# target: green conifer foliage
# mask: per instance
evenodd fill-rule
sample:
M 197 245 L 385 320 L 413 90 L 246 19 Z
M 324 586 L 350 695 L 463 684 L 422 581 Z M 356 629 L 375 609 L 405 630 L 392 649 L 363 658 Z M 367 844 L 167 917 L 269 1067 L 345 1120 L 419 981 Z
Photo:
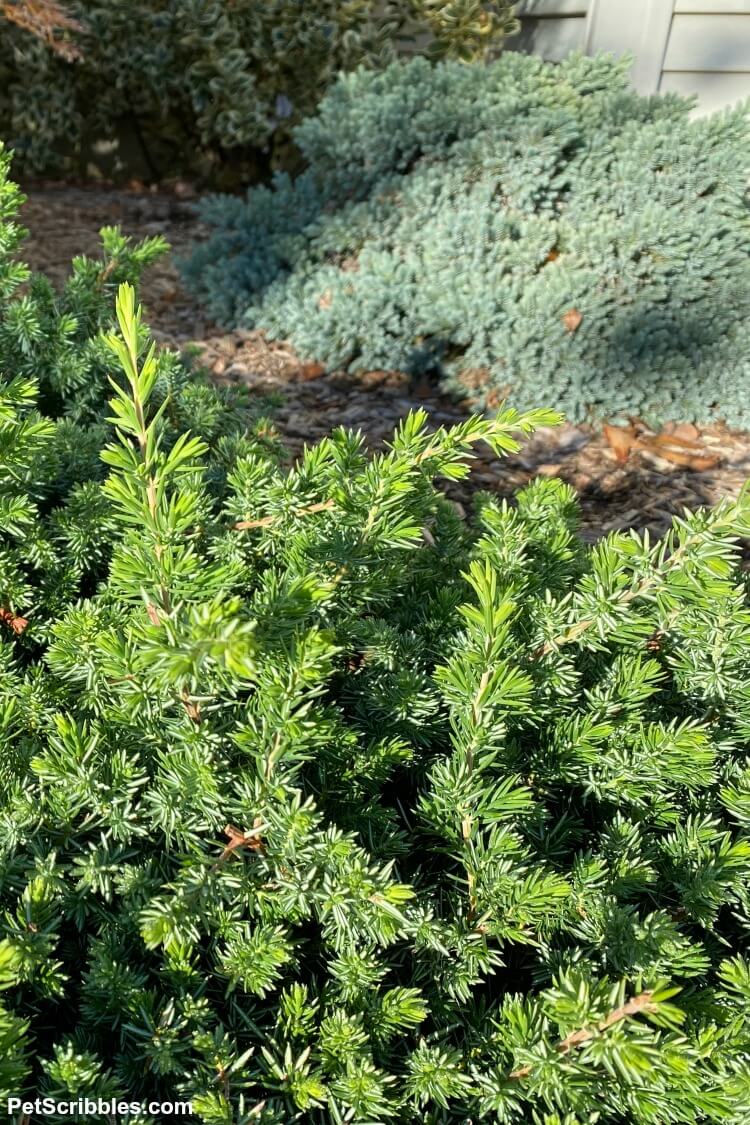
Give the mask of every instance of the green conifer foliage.
M 0 1100 L 4 1101 L 10 1096 L 17 1095 L 17 1091 L 21 1089 L 29 1069 L 26 1063 L 26 1036 L 27 1024 L 10 1013 L 0 1001 Z M 9 943 L 0 942 L 0 991 L 6 990 L 18 982 L 14 971 L 17 957 Z
M 230 4 L 212 0 L 71 0 L 64 9 L 82 28 L 62 32 L 71 50 L 60 52 L 60 38 L 35 36 L 27 27 L 4 22 L 0 7 L 0 136 L 16 148 L 23 171 L 80 170 L 97 157 L 95 148 L 122 141 L 122 151 L 112 164 L 123 173 L 137 160 L 147 174 L 158 177 L 177 173 L 237 181 L 265 170 L 272 155 L 283 161 L 291 125 L 313 109 L 338 72 L 364 63 L 377 69 L 393 60 L 401 49 L 422 50 L 435 57 L 481 58 L 501 45 L 504 35 L 518 27 L 509 0 L 487 3 L 474 0 L 249 0 Z
M 272 188 L 253 188 L 245 199 L 215 196 L 202 205 L 202 216 L 215 230 L 185 266 L 189 282 L 217 318 L 265 328 L 274 336 L 289 337 L 306 356 L 351 371 L 375 369 L 437 370 L 456 393 L 475 393 L 490 405 L 509 394 L 519 409 L 552 400 L 572 419 L 623 412 L 705 421 L 718 415 L 740 425 L 750 425 L 750 212 L 747 193 L 748 119 L 743 109 L 690 121 L 688 100 L 671 95 L 643 98 L 628 88 L 625 63 L 573 56 L 558 66 L 508 52 L 488 66 L 437 65 L 416 59 L 378 74 L 359 72 L 343 77 L 294 136 L 309 166 L 296 180 L 280 175 Z
M 87 590 L 62 595 L 42 637 L 1 625 L 0 936 L 14 969 L 5 1009 L 27 1025 L 35 1093 L 192 1099 L 199 1119 L 211 1123 L 501 1122 L 516 1125 L 744 1124 L 750 1107 L 750 965 L 746 959 L 750 874 L 750 593 L 738 542 L 750 534 L 750 496 L 680 519 L 662 543 L 618 533 L 591 549 L 575 537 L 575 497 L 561 481 L 538 479 L 509 506 L 485 495 L 465 523 L 433 482 L 466 475 L 479 440 L 501 455 L 554 414 L 511 410 L 432 432 L 422 411 L 405 418 L 388 449 L 370 460 L 358 435 L 338 430 L 284 470 L 257 441 L 237 442 L 222 475 L 200 433 L 175 435 L 131 287 L 118 296 L 118 332 L 109 334 L 112 439 L 102 455 L 108 474 L 97 499 L 111 528 L 107 564 Z M 30 464 L 46 437 L 37 426 L 17 426 L 3 441 L 3 465 Z M 6 379 L 4 418 L 26 410 Z
M 25 633 L 26 642 L 42 642 L 53 619 L 69 601 L 92 589 L 107 568 L 112 536 L 117 534 L 99 485 L 107 473 L 99 452 L 108 439 L 107 410 L 111 354 L 104 335 L 114 324 L 114 297 L 125 278 L 136 284 L 143 270 L 167 248 L 162 238 L 150 238 L 134 246 L 115 228 L 102 229 L 102 259 L 75 258 L 69 280 L 58 293 L 44 275 L 33 275 L 17 258 L 25 233 L 16 219 L 24 197 L 8 178 L 10 155 L 0 147 L 0 494 L 0 612 Z M 155 361 L 154 400 L 163 404 L 168 441 L 175 443 L 188 426 L 200 433 L 216 454 L 210 470 L 215 477 L 225 473 L 233 442 L 255 427 L 258 412 L 218 392 L 185 366 L 176 353 L 162 351 Z

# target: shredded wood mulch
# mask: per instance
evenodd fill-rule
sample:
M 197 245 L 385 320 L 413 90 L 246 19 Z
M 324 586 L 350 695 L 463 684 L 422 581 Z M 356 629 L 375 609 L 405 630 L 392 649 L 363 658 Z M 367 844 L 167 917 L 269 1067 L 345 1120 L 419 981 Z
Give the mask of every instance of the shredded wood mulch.
M 31 266 L 62 285 L 75 254 L 98 255 L 100 227 L 117 224 L 133 238 L 161 234 L 170 242 L 174 252 L 149 270 L 141 294 L 154 336 L 169 347 L 195 349 L 200 363 L 220 382 L 240 382 L 259 395 L 273 394 L 282 400 L 273 417 L 292 455 L 340 425 L 360 430 L 372 449 L 381 448 L 404 413 L 421 406 L 428 410 L 435 426 L 462 420 L 472 407 L 441 394 L 435 385 L 424 381 L 417 383 L 402 373 L 375 371 L 356 378 L 327 370 L 307 357 L 299 357 L 289 344 L 268 341 L 261 332 L 225 331 L 210 322 L 182 288 L 172 255 L 184 255 L 192 241 L 204 235 L 191 207 L 193 193 L 188 185 L 176 184 L 170 190 L 150 191 L 137 184 L 128 189 L 47 184 L 26 185 L 29 198 L 20 216 L 30 232 L 22 253 Z M 736 495 L 750 474 L 750 434 L 716 424 L 699 429 L 687 422 L 652 433 L 639 418 L 626 427 L 565 426 L 538 432 L 517 455 L 501 461 L 481 449 L 469 483 L 447 485 L 446 493 L 466 507 L 477 488 L 508 497 L 537 475 L 561 477 L 578 491 L 582 509 L 582 535 L 592 541 L 614 529 L 648 529 L 653 536 L 662 536 L 674 515 Z

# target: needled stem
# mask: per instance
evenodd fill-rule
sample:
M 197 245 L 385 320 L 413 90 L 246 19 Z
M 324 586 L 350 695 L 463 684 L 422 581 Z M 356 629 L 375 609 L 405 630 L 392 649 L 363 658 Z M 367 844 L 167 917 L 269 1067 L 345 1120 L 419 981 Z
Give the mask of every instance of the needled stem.
M 644 991 L 612 1011 L 600 1022 L 594 1027 L 585 1027 L 572 1032 L 557 1044 L 556 1050 L 561 1055 L 566 1055 L 575 1048 L 589 1042 L 597 1036 L 604 1033 L 611 1027 L 627 1018 L 631 1018 L 641 1013 L 657 1011 L 657 1006 L 653 1001 L 653 991 Z M 512 1071 L 508 1078 L 517 1081 L 527 1078 L 531 1074 L 533 1069 L 532 1065 L 527 1065 Z
M 467 874 L 468 902 L 468 910 L 467 917 L 470 923 L 474 921 L 477 911 L 476 878 L 470 863 L 470 846 L 475 822 L 473 817 L 470 813 L 462 819 L 461 827 L 464 855 L 464 864 Z M 475 731 L 474 737 L 467 747 L 465 753 L 465 760 L 467 772 L 470 777 L 474 769 L 477 734 L 481 721 L 481 702 L 490 677 L 490 671 L 487 667 L 482 674 L 477 691 L 471 705 L 472 720 Z
M 140 316 L 136 315 L 134 326 L 136 330 L 126 335 L 126 344 L 133 376 L 130 380 L 134 411 L 137 424 L 136 439 L 146 474 L 145 491 L 149 513 L 155 534 L 158 528 L 158 479 L 152 470 L 149 443 L 151 425 L 146 421 L 146 406 L 141 389 L 139 375 L 139 361 L 137 345 L 137 324 Z M 162 575 L 162 579 L 159 584 L 159 594 L 160 608 L 168 615 L 171 611 L 171 598 L 168 586 Z M 163 558 L 164 546 L 157 540 L 153 546 L 160 572 L 163 572 Z
M 663 563 L 659 573 L 646 575 L 640 581 L 617 597 L 617 605 L 626 606 L 639 598 L 648 594 L 659 584 L 663 584 L 665 574 L 688 555 L 705 538 L 702 531 L 688 537 Z M 531 660 L 537 660 L 549 654 L 560 647 L 574 642 L 596 624 L 596 618 L 587 618 L 574 624 L 556 637 L 544 643 L 532 655 Z M 734 525 L 734 521 L 731 514 L 725 519 L 718 519 L 713 525 L 713 529 Z M 673 612 L 672 617 L 677 615 Z

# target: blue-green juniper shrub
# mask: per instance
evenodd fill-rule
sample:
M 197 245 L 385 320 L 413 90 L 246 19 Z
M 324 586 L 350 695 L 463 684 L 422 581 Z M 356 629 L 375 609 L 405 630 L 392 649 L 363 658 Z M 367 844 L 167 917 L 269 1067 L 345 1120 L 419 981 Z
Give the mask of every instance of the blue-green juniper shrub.
M 626 61 L 574 55 L 558 66 L 509 52 L 486 66 L 445 62 L 432 67 L 422 58 L 392 65 L 385 73 L 358 72 L 342 77 L 294 135 L 308 166 L 296 179 L 279 174 L 272 187 L 253 188 L 245 198 L 212 196 L 200 208 L 213 233 L 186 264 L 186 279 L 216 318 L 265 328 L 272 337 L 288 337 L 305 356 L 347 370 L 390 369 L 440 373 L 446 387 L 491 406 L 507 396 L 521 409 L 552 400 L 573 420 L 625 413 L 750 425 L 750 211 L 747 190 L 749 120 L 743 108 L 695 120 L 689 118 L 690 100 L 674 95 L 641 97 L 628 87 Z

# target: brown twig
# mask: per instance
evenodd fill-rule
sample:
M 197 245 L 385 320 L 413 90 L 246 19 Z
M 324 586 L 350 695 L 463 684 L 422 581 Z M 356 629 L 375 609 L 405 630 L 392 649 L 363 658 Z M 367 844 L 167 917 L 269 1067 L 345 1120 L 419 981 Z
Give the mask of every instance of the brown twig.
M 266 855 L 266 849 L 261 837 L 261 830 L 264 826 L 262 818 L 256 817 L 253 824 L 253 830 L 249 833 L 245 833 L 230 824 L 225 827 L 224 833 L 230 839 L 213 868 L 214 872 L 236 851 L 246 846 L 261 855 Z
M 279 517 L 273 516 L 269 516 L 254 520 L 245 520 L 236 522 L 233 526 L 235 530 L 239 531 L 271 526 L 279 521 Z M 335 506 L 335 502 L 332 498 L 326 501 L 316 503 L 304 508 L 298 509 L 294 516 L 302 516 L 319 512 L 332 510 Z
M 644 991 L 608 1014 L 599 1024 L 592 1028 L 582 1028 L 568 1034 L 556 1047 L 557 1052 L 562 1055 L 567 1055 L 571 1050 L 588 1042 L 614 1025 L 625 1019 L 639 1014 L 643 1012 L 652 1012 L 657 1010 L 657 1005 L 652 1001 L 653 991 Z M 527 1065 L 514 1070 L 508 1077 L 513 1080 L 521 1080 L 529 1076 L 533 1070 L 533 1065 Z

